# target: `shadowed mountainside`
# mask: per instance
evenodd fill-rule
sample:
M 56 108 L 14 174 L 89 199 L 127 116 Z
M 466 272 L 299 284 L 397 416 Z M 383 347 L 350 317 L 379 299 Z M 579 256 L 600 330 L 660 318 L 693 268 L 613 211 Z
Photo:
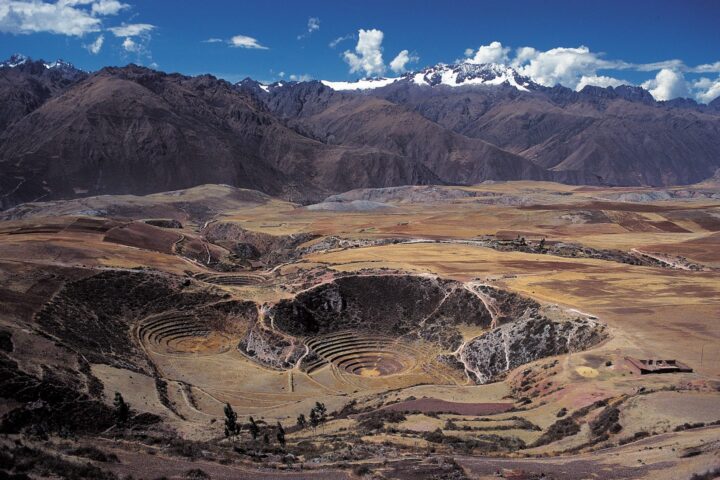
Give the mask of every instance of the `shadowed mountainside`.
M 693 183 L 708 178 L 720 167 L 720 118 L 717 100 L 705 107 L 689 101 L 655 102 L 646 91 L 635 87 L 602 88 L 588 87 L 578 93 L 560 86 L 550 89 L 533 84 L 521 91 L 507 83 L 458 87 L 418 85 L 406 78 L 381 88 L 357 92 L 337 91 L 317 81 L 265 86 L 248 79 L 235 85 L 208 75 L 193 77 L 164 73 L 137 66 L 109 67 L 89 75 L 65 64 L 27 61 L 14 66 L 0 64 L 0 194 L 2 209 L 24 202 L 107 194 L 147 194 L 214 182 L 255 189 L 296 202 L 313 202 L 331 194 L 359 188 L 425 184 L 474 184 L 489 180 L 551 180 L 574 184 L 663 185 Z

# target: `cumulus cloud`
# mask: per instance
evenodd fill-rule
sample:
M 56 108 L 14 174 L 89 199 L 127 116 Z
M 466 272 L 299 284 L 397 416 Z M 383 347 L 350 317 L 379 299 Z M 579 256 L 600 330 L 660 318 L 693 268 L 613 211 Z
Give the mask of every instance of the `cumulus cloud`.
M 267 50 L 268 47 L 261 45 L 258 40 L 252 37 L 244 35 L 236 35 L 231 38 L 229 42 L 230 46 L 239 48 Z
M 136 53 L 140 57 L 150 57 L 148 46 L 152 31 L 157 27 L 144 23 L 127 23 L 107 28 L 103 24 L 103 18 L 118 15 L 132 6 L 119 0 L 0 0 L 0 32 L 16 34 L 48 33 L 62 35 L 80 37 L 93 33 L 100 33 L 92 42 L 81 45 L 92 54 L 99 54 L 105 43 L 106 37 L 103 32 L 109 32 L 122 40 L 123 51 Z
M 345 51 L 343 55 L 350 68 L 351 73 L 363 72 L 367 75 L 382 75 L 385 71 L 385 67 L 382 55 L 382 43 L 384 35 L 382 31 L 377 29 L 370 29 L 368 30 L 360 29 L 358 33 L 358 41 L 354 52 L 349 51 Z
M 101 20 L 93 16 L 90 10 L 79 8 L 79 4 L 71 1 L 58 0 L 55 4 L 36 0 L 0 0 L 0 32 L 16 34 L 28 34 L 44 32 L 69 36 L 82 36 L 88 33 L 96 32 L 101 30 Z
M 338 37 L 333 40 L 329 43 L 329 48 L 334 48 L 339 44 L 345 41 L 354 39 L 356 35 L 352 34 L 349 34 L 344 36 Z
M 96 40 L 89 44 L 83 46 L 92 54 L 97 54 L 101 51 L 104 41 L 104 35 L 100 34 L 96 39 Z
M 507 63 L 508 59 L 509 47 L 504 47 L 499 41 L 494 41 L 487 45 L 481 45 L 468 62 L 480 64 L 485 63 Z M 468 56 L 468 50 L 465 51 L 466 55 Z
M 687 83 L 682 72 L 664 68 L 659 71 L 654 79 L 649 80 L 643 83 L 642 87 L 649 91 L 654 98 L 659 101 L 668 100 L 679 97 L 683 97 L 687 96 L 689 92 Z
M 151 32 L 156 28 L 154 25 L 142 23 L 134 23 L 130 24 L 124 23 L 119 26 L 109 28 L 107 29 L 117 37 L 123 38 L 121 46 L 126 53 L 130 53 L 135 55 L 139 64 L 145 60 L 151 60 L 151 53 L 149 47 L 149 43 L 151 39 Z
M 107 15 L 117 15 L 121 11 L 130 8 L 130 5 L 122 3 L 117 0 L 99 0 L 92 4 L 91 11 L 92 14 L 97 16 L 98 15 L 102 16 Z
M 292 81 L 304 82 L 307 81 L 312 80 L 312 76 L 308 74 L 290 74 L 288 78 Z
M 516 50 L 516 53 L 512 63 L 515 66 L 519 66 L 524 64 L 528 62 L 537 56 L 538 52 L 535 48 L 531 47 L 521 47 Z
M 408 63 L 413 63 L 418 61 L 420 58 L 413 54 L 410 54 L 408 50 L 402 50 L 389 64 L 391 70 L 396 73 L 401 73 L 406 71 L 406 67 Z
M 689 70 L 696 73 L 720 73 L 720 61 L 710 64 L 705 64 L 699 65 Z
M 128 52 L 132 52 L 137 53 L 139 50 L 139 45 L 130 37 L 128 37 L 123 40 L 122 47 Z
M 597 69 L 618 68 L 614 63 L 605 61 L 585 46 L 573 48 L 560 47 L 544 51 L 536 51 L 524 50 L 520 52 L 523 56 L 522 61 L 518 59 L 514 62 L 521 73 L 531 78 L 536 82 L 545 86 L 553 86 L 559 84 L 575 89 L 580 83 L 582 77 L 597 77 Z
M 629 81 L 615 78 L 614 77 L 598 75 L 594 75 L 590 76 L 582 76 L 579 81 L 575 89 L 576 91 L 580 91 L 586 86 L 596 86 L 605 88 L 608 87 L 616 87 L 622 85 L 628 85 L 632 84 Z
M 709 103 L 720 96 L 720 76 L 714 81 L 706 77 L 702 77 L 694 82 L 692 88 L 696 93 L 696 97 L 700 102 Z
M 217 38 L 213 37 L 202 41 L 204 43 L 221 43 L 224 41 L 220 38 Z
M 296 38 L 299 40 L 309 37 L 314 32 L 320 29 L 320 19 L 316 17 L 309 17 L 307 24 L 307 31 L 300 35 Z
M 142 23 L 131 24 L 127 24 L 123 23 L 122 25 L 115 27 L 108 28 L 108 30 L 118 37 L 132 37 L 144 35 L 149 34 L 155 27 L 154 25 Z

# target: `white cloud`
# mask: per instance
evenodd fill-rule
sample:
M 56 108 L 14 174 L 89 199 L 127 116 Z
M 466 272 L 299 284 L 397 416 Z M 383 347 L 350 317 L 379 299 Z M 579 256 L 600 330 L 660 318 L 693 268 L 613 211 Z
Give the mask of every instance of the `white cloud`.
M 710 64 L 705 64 L 699 65 L 689 70 L 696 73 L 720 73 L 720 61 Z
M 622 85 L 631 85 L 632 83 L 628 81 L 608 76 L 601 76 L 594 75 L 590 76 L 582 76 L 579 81 L 575 89 L 576 91 L 580 91 L 587 85 L 601 87 L 605 88 L 610 86 L 615 87 Z
M 123 23 L 122 25 L 115 27 L 111 27 L 107 29 L 118 37 L 129 37 L 140 36 L 148 34 L 155 29 L 155 25 L 141 23 L 133 24 L 127 24 Z
M 475 63 L 479 64 L 488 63 L 507 63 L 508 59 L 509 47 L 504 47 L 499 41 L 494 41 L 487 45 L 483 45 L 479 47 L 472 59 L 468 60 L 469 63 Z M 467 54 L 467 49 L 465 53 Z
M 382 50 L 383 32 L 377 29 L 372 29 L 368 30 L 360 29 L 358 32 L 358 41 L 354 52 L 349 51 L 345 51 L 343 55 L 345 60 L 350 67 L 350 73 L 364 72 L 367 76 L 376 75 L 382 75 L 385 71 L 385 67 L 382 55 Z
M 538 52 L 535 48 L 531 47 L 521 47 L 516 50 L 515 57 L 512 62 L 513 66 L 519 66 L 524 64 L 528 62 L 537 56 Z
M 16 34 L 28 34 L 42 32 L 72 36 L 82 36 L 88 33 L 96 32 L 101 29 L 101 20 L 92 16 L 88 10 L 77 7 L 80 3 L 58 0 L 55 4 L 37 0 L 0 0 L 0 32 Z
M 284 78 L 285 74 L 285 73 L 286 72 L 282 71 L 278 73 L 278 75 L 280 78 Z
M 268 47 L 261 45 L 258 40 L 252 37 L 244 35 L 236 35 L 231 38 L 229 42 L 232 47 L 251 49 L 256 49 L 267 50 Z
M 308 27 L 307 32 L 303 33 L 302 35 L 298 35 L 298 41 L 308 37 L 316 30 L 320 30 L 320 19 L 316 17 L 309 17 L 308 20 Z
M 649 91 L 654 98 L 659 101 L 668 100 L 679 97 L 686 97 L 689 92 L 688 86 L 683 74 L 680 72 L 669 69 L 662 69 L 657 73 L 656 77 L 643 83 L 642 87 Z
M 92 4 L 91 11 L 92 14 L 97 16 L 98 15 L 102 16 L 105 15 L 117 15 L 121 11 L 125 9 L 130 8 L 130 5 L 122 3 L 117 0 L 98 0 Z
M 697 100 L 703 103 L 709 103 L 720 96 L 720 76 L 714 81 L 706 77 L 702 77 L 694 82 L 692 86 L 693 90 L 697 93 L 695 95 Z
M 467 57 L 472 57 L 474 53 L 474 50 L 471 48 L 467 48 L 464 52 L 464 56 Z
M 96 40 L 89 44 L 83 46 L 92 54 L 97 54 L 101 51 L 104 41 L 104 35 L 100 34 L 96 39 Z
M 677 59 L 640 64 L 629 63 L 621 61 L 616 61 L 617 68 L 634 70 L 646 72 L 656 71 L 664 69 L 675 70 L 686 70 L 686 67 L 682 61 Z
M 134 53 L 138 52 L 139 48 L 138 44 L 130 37 L 126 37 L 122 43 L 122 47 L 128 52 L 134 52 Z
M 311 17 L 308 21 L 308 32 L 312 32 L 318 30 L 320 27 L 320 22 L 319 18 L 315 17 Z
M 302 74 L 298 75 L 294 74 L 290 74 L 288 78 L 292 81 L 304 82 L 307 81 L 312 80 L 312 76 L 308 74 Z
M 522 74 L 528 76 L 541 85 L 552 87 L 559 84 L 575 89 L 579 84 L 582 77 L 592 77 L 597 76 L 597 69 L 618 68 L 615 63 L 606 61 L 600 58 L 598 54 L 592 52 L 585 45 L 575 48 L 558 47 L 542 52 L 527 50 L 518 53 L 523 61 L 517 58 L 514 63 Z
M 136 62 L 140 63 L 144 60 L 151 60 L 151 53 L 148 46 L 151 39 L 151 33 L 156 27 L 150 24 L 140 23 L 128 24 L 124 23 L 119 26 L 107 28 L 111 32 L 117 37 L 123 38 L 122 47 L 126 52 L 135 54 L 137 58 Z
M 212 37 L 214 38 L 209 38 L 205 40 L 201 41 L 204 43 L 221 43 L 224 41 L 220 38 L 216 38 Z
M 416 55 L 410 54 L 408 50 L 402 50 L 390 63 L 389 65 L 392 71 L 396 73 L 401 73 L 406 71 L 406 67 L 408 63 L 413 63 L 418 61 L 419 59 Z
M 344 36 L 338 37 L 333 40 L 329 43 L 329 47 L 331 48 L 335 48 L 338 44 L 345 41 L 354 39 L 356 35 L 352 34 L 349 34 Z
M 320 19 L 316 17 L 309 17 L 307 24 L 307 31 L 302 34 L 297 36 L 297 39 L 300 40 L 309 37 L 315 31 L 320 30 Z

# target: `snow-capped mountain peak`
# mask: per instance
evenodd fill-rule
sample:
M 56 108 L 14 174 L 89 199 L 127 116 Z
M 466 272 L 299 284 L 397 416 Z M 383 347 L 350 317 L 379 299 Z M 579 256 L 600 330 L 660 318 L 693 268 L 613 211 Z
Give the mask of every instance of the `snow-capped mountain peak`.
M 521 91 L 528 91 L 537 85 L 529 78 L 521 75 L 513 68 L 507 65 L 494 63 L 479 64 L 466 62 L 451 65 L 439 64 L 412 74 L 412 82 L 418 85 L 427 85 L 431 86 L 442 85 L 453 87 L 476 85 L 495 86 L 507 84 Z
M 49 69 L 68 70 L 78 70 L 72 63 L 65 61 L 61 59 L 57 59 L 56 61 L 48 63 L 44 63 L 45 68 Z
M 441 85 L 449 87 L 476 86 L 492 86 L 509 85 L 521 91 L 529 91 L 539 86 L 529 78 L 522 75 L 516 70 L 508 65 L 493 63 L 478 64 L 465 61 L 455 64 L 440 64 L 417 71 L 407 73 L 400 77 L 390 78 L 368 78 L 350 82 L 321 81 L 323 84 L 335 90 L 365 90 L 384 87 L 393 83 L 405 81 L 416 85 L 433 87 Z
M 0 68 L 6 67 L 7 68 L 13 68 L 27 63 L 30 59 L 24 55 L 17 53 L 12 55 L 6 60 L 0 63 Z
M 31 58 L 22 54 L 16 53 L 3 62 L 0 62 L 0 68 L 15 68 L 34 62 Z M 42 61 L 34 63 L 41 63 L 48 70 L 57 70 L 65 72 L 73 72 L 80 71 L 72 63 L 59 59 L 58 59 L 52 62 L 46 62 Z
M 354 82 L 330 81 L 323 80 L 320 82 L 334 90 L 365 90 L 383 87 L 402 79 L 404 77 L 387 78 L 379 77 L 377 78 L 366 78 L 358 80 Z

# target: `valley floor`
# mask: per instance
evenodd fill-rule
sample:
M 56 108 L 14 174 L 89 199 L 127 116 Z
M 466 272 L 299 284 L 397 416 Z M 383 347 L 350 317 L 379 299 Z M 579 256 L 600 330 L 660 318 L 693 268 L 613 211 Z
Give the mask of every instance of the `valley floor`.
M 38 452 L 77 466 L 87 463 L 77 445 L 90 445 L 118 459 L 90 463 L 110 476 L 190 478 L 189 470 L 200 469 L 212 478 L 396 478 L 573 478 L 682 479 L 720 467 L 720 185 L 704 184 L 666 189 L 577 187 L 538 182 L 506 182 L 464 187 L 427 186 L 351 191 L 306 208 L 252 192 L 214 185 L 143 197 L 102 197 L 23 205 L 0 213 L 0 345 L 3 371 L 12 379 L 0 392 L 4 442 L 15 463 L 0 466 L 15 473 L 22 457 L 36 475 L 50 461 Z M 639 375 L 628 359 L 676 360 L 689 366 L 693 372 Z M 112 418 L 114 393 L 119 391 L 134 411 L 133 425 L 120 425 Z M 235 442 L 223 437 L 223 408 L 230 404 L 244 428 Z M 317 428 L 295 426 L 298 415 L 308 416 L 318 401 L 324 404 L 329 415 Z M 75 418 L 88 415 L 66 404 L 73 396 L 93 405 L 95 427 Z M 502 340 L 497 356 L 468 350 L 492 334 Z M 523 320 L 543 331 L 525 341 L 510 328 Z M 565 334 L 580 323 L 598 327 L 598 337 Z M 58 427 L 62 416 L 73 417 L 75 443 Z M 261 435 L 253 441 L 247 426 L 251 416 L 261 426 Z M 286 428 L 286 446 L 276 440 L 278 421 Z M 484 370 L 471 362 L 503 363 L 504 368 Z

